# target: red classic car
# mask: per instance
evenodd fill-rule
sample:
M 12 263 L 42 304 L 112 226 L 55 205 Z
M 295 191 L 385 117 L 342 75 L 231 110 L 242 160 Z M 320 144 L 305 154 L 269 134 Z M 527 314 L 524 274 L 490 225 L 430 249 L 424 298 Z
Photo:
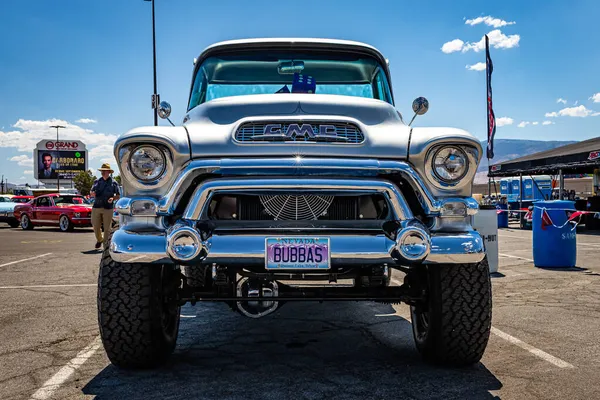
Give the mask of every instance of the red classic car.
M 28 203 L 16 205 L 14 211 L 14 216 L 20 221 L 21 227 L 25 230 L 33 229 L 34 226 L 58 226 L 61 231 L 70 231 L 77 227 L 91 227 L 91 207 L 82 196 L 72 195 L 49 194 L 40 196 Z
M 16 195 L 18 196 L 13 196 L 11 199 L 12 202 L 17 203 L 27 203 L 33 199 L 34 199 L 34 196 L 20 195 Z

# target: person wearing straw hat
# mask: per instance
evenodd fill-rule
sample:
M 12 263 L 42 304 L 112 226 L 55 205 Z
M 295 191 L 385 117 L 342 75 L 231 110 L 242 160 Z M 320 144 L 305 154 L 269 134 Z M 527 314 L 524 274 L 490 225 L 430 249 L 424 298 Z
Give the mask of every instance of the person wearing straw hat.
M 119 199 L 119 191 L 118 184 L 112 179 L 111 174 L 114 172 L 108 163 L 104 163 L 99 170 L 102 176 L 95 181 L 91 189 L 90 196 L 95 198 L 92 210 L 92 224 L 96 239 L 95 249 L 99 249 L 103 243 L 107 246 L 112 224 L 113 209 L 115 201 Z M 101 227 L 104 226 L 104 235 Z

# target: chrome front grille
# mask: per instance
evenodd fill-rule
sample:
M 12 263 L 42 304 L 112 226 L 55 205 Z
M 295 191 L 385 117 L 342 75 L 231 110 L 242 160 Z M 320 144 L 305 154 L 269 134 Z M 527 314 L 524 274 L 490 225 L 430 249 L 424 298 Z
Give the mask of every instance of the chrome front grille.
M 272 216 L 275 220 L 316 220 L 321 216 L 326 214 L 334 198 L 333 196 L 327 195 L 295 195 L 263 195 L 259 196 L 261 203 L 268 214 Z
M 211 220 L 266 221 L 337 221 L 360 220 L 384 220 L 390 217 L 389 205 L 383 196 L 377 194 L 339 196 L 321 195 L 246 195 L 224 194 L 214 196 L 209 207 L 207 218 Z
M 310 121 L 279 122 L 275 121 L 269 121 L 267 122 L 250 122 L 242 124 L 235 133 L 235 139 L 240 142 L 289 142 L 328 143 L 359 144 L 364 142 L 364 135 L 356 124 L 342 122 Z M 281 133 L 276 135 L 271 134 L 273 125 L 277 125 L 276 131 Z M 308 124 L 312 131 L 312 136 L 306 130 Z M 324 131 L 323 126 L 330 127 Z

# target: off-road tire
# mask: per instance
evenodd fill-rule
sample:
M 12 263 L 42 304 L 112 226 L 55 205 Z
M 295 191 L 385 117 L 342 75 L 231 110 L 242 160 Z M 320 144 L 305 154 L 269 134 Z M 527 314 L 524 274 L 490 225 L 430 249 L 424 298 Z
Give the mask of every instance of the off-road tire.
M 183 274 L 186 278 L 188 286 L 191 286 L 200 288 L 204 288 L 210 285 L 209 268 L 210 267 L 198 265 L 196 266 L 183 266 Z
M 165 297 L 171 296 L 180 284 L 178 267 L 170 265 L 153 265 L 134 263 L 120 263 L 113 261 L 106 247 L 101 261 L 99 273 L 97 302 L 99 327 L 103 345 L 109 359 L 116 367 L 138 369 L 155 367 L 164 363 L 175 349 L 180 319 L 180 307 L 176 302 L 165 303 Z
M 411 317 L 416 348 L 426 360 L 435 364 L 454 366 L 466 366 L 478 362 L 484 354 L 490 334 L 492 315 L 492 295 L 487 258 L 477 264 L 428 265 L 421 279 L 428 284 L 427 302 L 411 307 Z
M 23 230 L 32 230 L 34 227 L 29 217 L 25 214 L 21 215 L 20 224 Z

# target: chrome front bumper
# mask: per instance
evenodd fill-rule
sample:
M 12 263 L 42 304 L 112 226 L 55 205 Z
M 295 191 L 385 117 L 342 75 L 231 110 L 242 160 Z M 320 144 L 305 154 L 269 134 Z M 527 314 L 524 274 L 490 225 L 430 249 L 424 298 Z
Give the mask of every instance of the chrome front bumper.
M 470 216 L 477 212 L 478 203 L 470 197 L 451 197 L 435 198 L 416 172 L 407 163 L 369 160 L 279 159 L 274 160 L 221 160 L 218 166 L 209 168 L 211 161 L 193 161 L 179 175 L 169 191 L 161 198 L 145 196 L 119 199 L 115 210 L 124 217 L 124 226 L 114 233 L 110 247 L 112 258 L 120 262 L 171 262 L 182 264 L 265 265 L 265 238 L 281 236 L 314 237 L 315 233 L 301 234 L 282 232 L 259 231 L 249 234 L 199 231 L 197 222 L 209 220 L 207 210 L 215 194 L 307 193 L 352 194 L 379 194 L 387 200 L 390 211 L 389 219 L 401 224 L 397 232 L 377 231 L 366 233 L 351 229 L 343 234 L 327 231 L 317 236 L 330 238 L 331 265 L 366 265 L 426 263 L 478 263 L 485 257 L 483 240 L 469 225 Z M 414 192 L 426 216 L 444 220 L 445 224 L 432 226 L 432 234 L 414 215 L 397 183 L 384 178 L 395 174 L 402 175 Z M 178 220 L 167 225 L 162 217 L 173 217 L 177 208 L 181 213 Z M 191 185 L 196 187 L 190 199 L 183 204 L 183 194 Z M 192 183 L 198 177 L 201 183 Z M 241 227 L 245 221 L 239 221 Z
M 377 235 L 324 235 L 330 238 L 332 266 L 397 264 L 392 254 L 395 242 L 383 234 Z M 265 265 L 265 238 L 277 235 L 214 235 L 206 240 L 207 254 L 200 264 L 246 265 Z M 135 232 L 121 229 L 114 232 L 110 246 L 110 252 L 113 259 L 118 262 L 161 263 L 173 263 L 167 252 L 167 232 Z M 473 231 L 458 233 L 432 234 L 431 239 L 431 249 L 423 263 L 436 264 L 478 263 L 483 260 L 485 254 L 483 242 L 478 232 Z

